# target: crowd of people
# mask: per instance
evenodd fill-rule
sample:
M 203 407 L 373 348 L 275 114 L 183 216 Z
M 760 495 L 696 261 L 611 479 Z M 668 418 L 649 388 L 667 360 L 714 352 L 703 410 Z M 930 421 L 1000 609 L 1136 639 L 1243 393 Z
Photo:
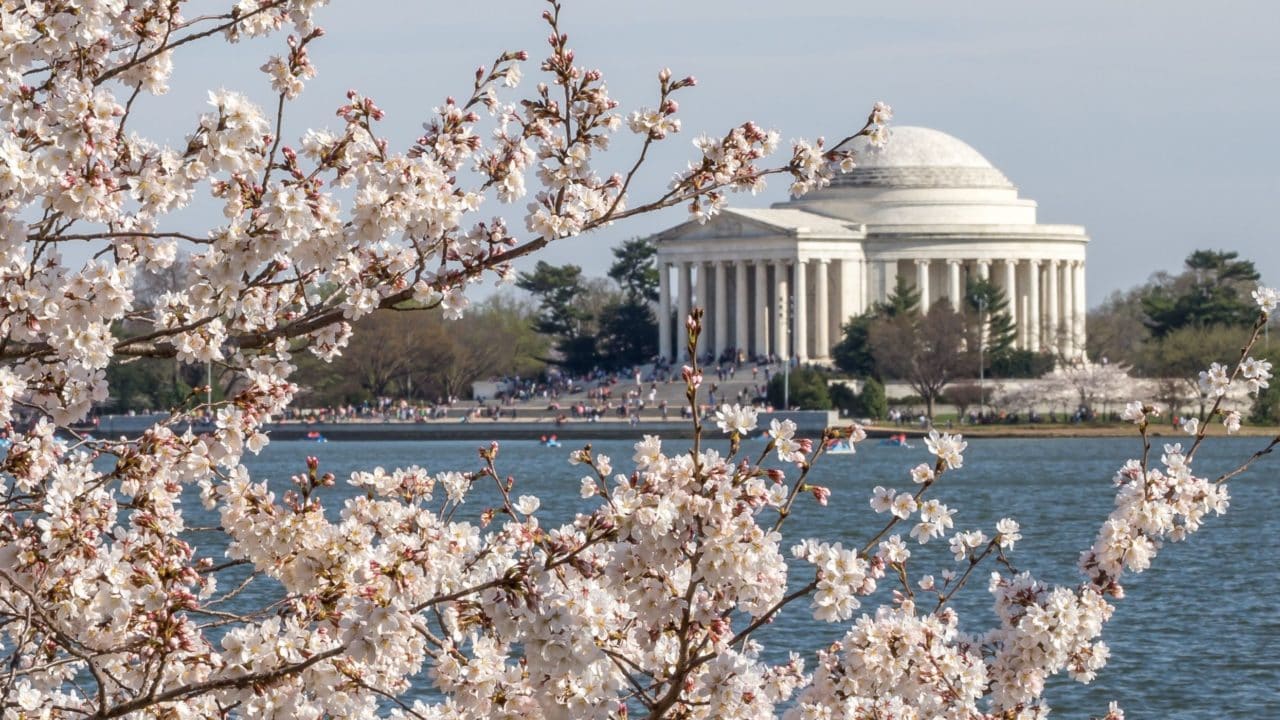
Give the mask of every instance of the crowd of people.
M 595 422 L 614 419 L 627 421 L 687 419 L 692 413 L 683 397 L 683 381 L 679 368 L 669 363 L 661 362 L 610 372 L 601 370 L 575 375 L 554 368 L 539 377 L 495 377 L 493 395 L 464 400 L 457 397 L 437 398 L 435 402 L 425 403 L 387 397 L 355 404 L 308 408 L 290 408 L 282 419 L 287 422 L 320 423 L 373 422 L 468 422 L 514 420 L 537 422 Z M 716 359 L 705 357 L 703 402 L 698 412 L 711 414 L 720 403 L 761 404 L 774 370 L 765 358 L 745 363 L 732 354 Z M 679 390 L 668 389 L 679 384 Z

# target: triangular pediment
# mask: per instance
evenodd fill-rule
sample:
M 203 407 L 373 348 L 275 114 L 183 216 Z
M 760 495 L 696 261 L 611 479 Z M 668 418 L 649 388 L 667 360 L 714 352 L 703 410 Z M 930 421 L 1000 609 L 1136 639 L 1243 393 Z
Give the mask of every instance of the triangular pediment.
M 824 216 L 793 209 L 727 209 L 705 222 L 689 221 L 657 234 L 654 238 L 657 243 L 706 240 L 754 238 L 759 237 L 839 237 L 858 238 L 865 237 L 865 228 L 857 224 L 840 222 Z

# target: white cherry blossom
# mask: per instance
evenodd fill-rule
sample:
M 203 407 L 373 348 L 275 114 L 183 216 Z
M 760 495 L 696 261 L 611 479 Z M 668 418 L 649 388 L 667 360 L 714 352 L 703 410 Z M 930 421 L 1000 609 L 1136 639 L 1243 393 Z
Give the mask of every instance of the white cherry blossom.
M 910 469 L 914 494 L 876 486 L 869 508 L 811 480 L 815 444 L 789 420 L 772 419 L 765 434 L 774 452 L 760 461 L 698 442 L 675 450 L 646 435 L 624 463 L 584 448 L 568 455 L 582 473 L 575 514 L 557 522 L 519 477 L 508 480 L 497 443 L 481 449 L 481 468 L 376 467 L 344 473 L 352 492 L 334 494 L 337 477 L 313 456 L 289 479 L 251 475 L 244 458 L 267 447 L 267 426 L 294 403 L 296 353 L 332 360 L 353 341 L 353 320 L 415 302 L 462 322 L 476 284 L 513 276 L 511 261 L 557 239 L 598 229 L 628 216 L 681 205 L 701 221 L 721 211 L 730 192 L 759 192 L 770 174 L 784 175 L 795 193 L 823 187 L 858 162 L 846 141 L 891 142 L 889 106 L 877 102 L 855 135 L 835 142 L 796 140 L 774 168 L 764 165 L 781 144 L 779 132 L 749 122 L 694 140 L 691 161 L 661 193 L 646 199 L 604 152 L 625 124 L 645 148 L 680 131 L 678 95 L 696 80 L 659 72 L 656 101 L 628 113 L 599 73 L 576 58 L 554 2 L 544 17 L 550 32 L 531 90 L 516 97 L 527 52 L 504 51 L 430 111 L 416 140 L 389 136 L 377 101 L 353 89 L 337 102 L 332 129 L 312 129 L 290 112 L 316 72 L 308 50 L 323 38 L 319 0 L 243 0 L 190 13 L 185 2 L 91 0 L 8 4 L 0 10 L 0 95 L 0 301 L 5 307 L 0 369 L 0 422 L 34 419 L 10 431 L 0 479 L 0 656 L 9 677 L 5 711 L 23 717 L 263 717 L 568 718 L 636 716 L 691 718 L 1043 717 L 1049 677 L 1091 681 L 1110 655 L 1100 636 L 1127 574 L 1149 568 L 1166 542 L 1183 541 L 1230 505 L 1227 485 L 1194 474 L 1196 446 L 1166 445 L 1156 460 L 1126 462 L 1115 475 L 1116 504 L 1079 560 L 1082 582 L 1050 586 L 1025 573 L 990 576 L 995 626 L 967 635 L 949 597 L 982 564 L 1008 559 L 1023 528 L 1004 517 L 991 538 L 978 529 L 952 533 L 956 511 L 937 495 L 940 476 L 963 467 L 964 439 L 932 431 L 925 443 L 936 461 Z M 136 358 L 215 364 L 237 379 L 226 400 L 195 393 L 134 438 L 85 437 L 74 430 L 110 392 L 107 369 Z M 163 137 L 146 138 L 135 120 L 195 56 L 187 45 L 252 39 L 238 50 L 264 53 L 257 88 L 212 90 L 200 114 L 165 116 Z M 816 658 L 768 651 L 756 630 L 806 602 L 816 620 L 842 624 Z M 1237 380 L 1254 392 L 1269 386 L 1271 364 L 1249 355 L 1238 367 L 1212 366 L 1203 380 L 1216 403 Z M 849 515 L 847 543 L 795 538 L 794 505 Z M 921 573 L 903 535 L 924 543 L 945 538 L 962 566 Z M 760 422 L 755 409 L 724 404 L 715 414 L 721 431 L 746 439 Z M 210 198 L 218 226 L 190 231 L 194 203 Z M 215 529 L 190 524 L 192 501 L 216 514 Z M 433 698 L 398 704 L 415 683 L 431 683 Z M 696 399 L 704 371 L 694 361 L 682 373 Z M 1253 293 L 1264 316 L 1280 303 L 1276 290 Z M 1240 429 L 1240 412 L 1213 405 L 1229 432 Z M 1132 402 L 1123 417 L 1143 425 L 1155 411 Z M 210 532 L 225 540 L 225 557 L 201 547 Z M 71 261 L 65 247 L 93 247 L 91 260 Z M 863 608 L 883 582 L 892 584 L 885 602 Z M 858 425 L 823 437 L 866 438 Z M 524 215 L 494 218 L 494 202 Z M 169 272 L 164 292 L 140 292 Z M 699 311 L 685 327 L 701 332 Z

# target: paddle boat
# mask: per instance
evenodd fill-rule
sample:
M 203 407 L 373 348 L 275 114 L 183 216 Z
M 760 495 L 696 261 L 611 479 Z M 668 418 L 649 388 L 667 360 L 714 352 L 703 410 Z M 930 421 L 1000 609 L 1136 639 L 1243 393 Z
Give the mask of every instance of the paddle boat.
M 881 440 L 879 444 L 883 446 L 899 447 L 908 449 L 913 447 L 907 440 L 906 434 L 897 434 Z
M 548 436 L 542 436 L 540 439 L 540 444 L 545 447 L 556 448 L 561 447 L 561 443 L 555 435 Z
M 305 437 L 308 441 L 323 443 L 327 443 L 327 439 L 318 431 L 313 430 L 307 433 Z
M 845 438 L 839 438 L 828 441 L 825 454 L 833 455 L 854 454 L 855 450 L 849 439 Z

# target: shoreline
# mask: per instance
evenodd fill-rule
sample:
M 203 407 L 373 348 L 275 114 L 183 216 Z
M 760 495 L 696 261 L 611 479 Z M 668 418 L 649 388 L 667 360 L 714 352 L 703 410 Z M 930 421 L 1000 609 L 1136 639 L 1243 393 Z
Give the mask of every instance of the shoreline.
M 664 438 L 687 439 L 693 436 L 692 422 L 686 421 L 644 421 L 633 426 L 624 421 L 571 422 L 557 427 L 552 424 L 503 420 L 466 423 L 346 423 L 321 424 L 281 423 L 270 426 L 268 432 L 274 440 L 307 440 L 310 432 L 319 432 L 328 441 L 499 440 L 536 440 L 554 435 L 558 440 L 627 439 L 638 440 L 645 435 L 658 435 Z M 958 433 L 969 439 L 1051 439 L 1136 438 L 1140 436 L 1133 425 L 1089 426 L 965 426 L 949 428 L 938 427 L 939 432 Z M 921 440 L 929 434 L 927 430 L 897 426 L 865 426 L 868 439 L 881 439 L 904 434 L 911 440 Z M 1148 436 L 1166 441 L 1191 437 L 1168 426 L 1149 429 Z M 1275 428 L 1243 426 L 1235 437 L 1273 437 L 1279 432 Z M 818 438 L 822 431 L 817 426 L 801 427 L 796 436 Z M 720 437 L 721 433 L 712 421 L 704 421 L 704 437 Z M 1223 428 L 1211 428 L 1208 435 L 1212 437 L 1228 437 Z M 768 424 L 764 421 L 754 434 L 758 435 Z
M 643 420 L 633 425 L 627 420 L 611 418 L 594 421 L 573 420 L 557 426 L 553 421 L 515 420 L 505 418 L 497 420 L 407 422 L 403 421 L 353 421 L 336 423 L 278 422 L 267 425 L 264 430 L 275 440 L 317 440 L 315 432 L 326 441 L 532 440 L 555 435 L 559 440 L 636 439 L 653 434 L 672 439 L 688 439 L 694 434 L 691 420 Z M 966 438 L 1005 439 L 1054 439 L 1123 437 L 1138 438 L 1137 428 L 1130 424 L 1088 425 L 958 425 L 936 427 L 939 432 L 963 434 Z M 831 417 L 827 412 L 790 412 L 786 413 L 761 413 L 756 435 L 762 432 L 773 418 L 788 418 L 797 423 L 797 436 L 818 439 L 826 427 L 847 427 L 851 421 Z M 143 416 L 104 416 L 94 434 L 114 436 L 139 434 L 159 418 Z M 916 427 L 885 425 L 864 425 L 869 439 L 880 439 L 902 434 L 913 440 L 922 440 L 929 431 Z M 1149 437 L 1171 440 L 1191 437 L 1167 424 L 1149 427 Z M 1273 437 L 1280 433 L 1278 428 L 1245 425 L 1234 435 L 1244 437 Z M 721 435 L 712 418 L 703 419 L 704 436 L 711 438 Z M 1217 423 L 1210 425 L 1208 436 L 1226 437 L 1225 429 Z M 207 429 L 195 424 L 191 429 L 197 433 Z

